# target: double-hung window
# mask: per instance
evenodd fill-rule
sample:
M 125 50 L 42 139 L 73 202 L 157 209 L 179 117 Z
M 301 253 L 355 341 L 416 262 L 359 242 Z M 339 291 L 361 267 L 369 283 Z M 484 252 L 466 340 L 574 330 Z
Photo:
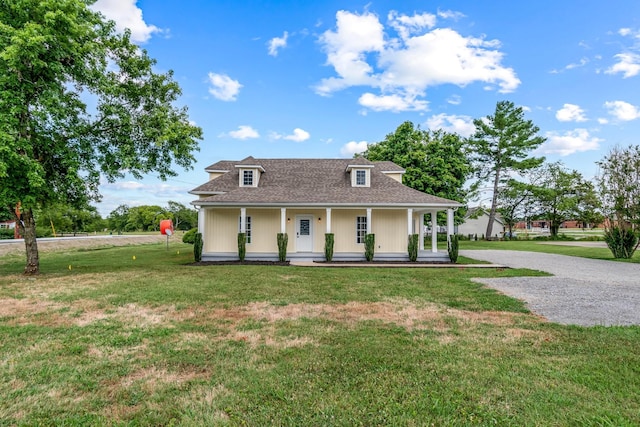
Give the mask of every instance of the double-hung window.
M 365 170 L 356 170 L 356 186 L 366 186 L 367 184 L 366 176 L 367 174 Z
M 356 241 L 358 244 L 365 243 L 365 238 L 367 231 L 367 217 L 365 216 L 357 216 L 356 219 Z
M 254 178 L 253 173 L 255 173 L 251 170 L 244 170 L 243 173 L 243 186 L 253 186 L 254 184 Z
M 246 242 L 247 244 L 251 243 L 251 236 L 252 226 L 251 217 L 246 215 L 245 220 L 245 226 Z M 241 226 L 242 217 L 239 217 L 239 223 L 238 232 L 241 232 L 242 227 Z

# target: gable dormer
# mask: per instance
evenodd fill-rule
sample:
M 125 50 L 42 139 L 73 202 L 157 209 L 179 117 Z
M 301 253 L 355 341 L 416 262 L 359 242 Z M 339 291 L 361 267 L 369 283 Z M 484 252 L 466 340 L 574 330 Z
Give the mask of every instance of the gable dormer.
M 371 187 L 371 171 L 374 166 L 369 164 L 351 164 L 347 166 L 346 172 L 350 173 L 351 179 L 351 187 Z
M 239 172 L 239 187 L 258 187 L 259 182 L 261 174 L 265 172 L 264 168 L 259 165 L 243 164 L 235 165 Z

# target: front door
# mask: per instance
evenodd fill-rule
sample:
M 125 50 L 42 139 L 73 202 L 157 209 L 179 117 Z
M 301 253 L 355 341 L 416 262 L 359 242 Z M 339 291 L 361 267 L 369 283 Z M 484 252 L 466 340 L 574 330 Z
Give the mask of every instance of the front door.
M 313 248 L 313 216 L 303 215 L 305 216 L 296 216 L 296 252 L 312 252 Z

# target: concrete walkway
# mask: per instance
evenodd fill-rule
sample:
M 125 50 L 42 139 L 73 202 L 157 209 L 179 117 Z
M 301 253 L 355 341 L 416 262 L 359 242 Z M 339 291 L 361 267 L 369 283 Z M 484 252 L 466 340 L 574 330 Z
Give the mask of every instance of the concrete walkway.
M 374 262 L 370 263 L 362 262 L 324 262 L 302 261 L 290 261 L 290 265 L 302 267 L 327 267 L 338 268 L 347 267 L 352 268 L 356 267 L 367 268 L 446 268 L 505 268 L 505 266 L 500 264 L 450 264 L 428 263 L 395 262 L 395 263 Z
M 553 322 L 585 326 L 640 325 L 640 264 L 590 259 L 561 255 L 519 251 L 493 250 L 464 250 L 459 253 L 466 257 L 505 265 L 515 268 L 525 268 L 548 272 L 555 276 L 549 277 L 523 277 L 480 279 L 474 280 L 511 296 L 525 301 L 530 310 L 545 317 Z

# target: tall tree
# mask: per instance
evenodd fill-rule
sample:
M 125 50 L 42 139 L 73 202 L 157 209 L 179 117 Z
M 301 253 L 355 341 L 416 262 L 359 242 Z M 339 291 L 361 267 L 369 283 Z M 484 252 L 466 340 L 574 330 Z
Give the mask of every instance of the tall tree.
M 19 224 L 25 240 L 26 256 L 25 274 L 38 274 L 39 264 L 33 210 L 58 202 L 78 206 L 99 198 L 98 186 L 101 176 L 112 182 L 126 171 L 139 178 L 144 174 L 154 172 L 162 179 L 175 175 L 174 166 L 189 168 L 195 160 L 192 153 L 201 137 L 201 129 L 189 123 L 186 109 L 173 106 L 181 92 L 171 73 L 161 74 L 153 71 L 155 61 L 143 50 L 131 42 L 129 32 L 117 34 L 114 23 L 88 8 L 92 0 L 0 0 L 0 157 L 0 204 L 14 208 L 20 201 L 23 208 Z
M 530 157 L 531 151 L 541 145 L 546 139 L 538 135 L 539 129 L 533 122 L 524 118 L 524 112 L 522 107 L 516 107 L 514 103 L 509 101 L 498 101 L 494 114 L 481 119 L 475 119 L 474 124 L 476 129 L 474 134 L 469 140 L 468 148 L 479 182 L 492 182 L 492 189 L 493 193 L 488 225 L 485 235 L 489 238 L 493 232 L 493 225 L 498 205 L 499 187 L 509 176 L 510 172 L 522 172 L 536 167 L 543 163 L 544 158 Z
M 497 210 L 500 214 L 509 231 L 508 232 L 509 238 L 513 237 L 513 229 L 518 221 L 526 216 L 525 210 L 528 206 L 527 202 L 531 200 L 533 193 L 533 185 L 529 183 L 521 182 L 514 179 L 510 179 L 499 189 L 498 198 L 498 206 Z
M 167 211 L 171 214 L 174 224 L 175 230 L 188 230 L 197 226 L 197 220 L 198 212 L 193 208 L 189 208 L 182 204 L 178 202 L 172 201 L 168 201 L 168 207 Z
M 557 237 L 559 228 L 564 221 L 576 218 L 578 215 L 578 210 L 582 195 L 581 189 L 584 187 L 584 181 L 582 176 L 578 171 L 566 169 L 562 163 L 558 162 L 544 165 L 538 172 L 539 178 L 533 192 L 534 199 L 538 217 L 549 221 L 551 237 Z
M 108 225 L 110 229 L 118 232 L 118 234 L 125 230 L 128 222 L 130 208 L 126 205 L 119 205 L 117 208 L 110 212 L 107 218 Z
M 459 135 L 441 130 L 432 131 L 416 128 L 412 122 L 406 121 L 399 126 L 396 131 L 387 135 L 383 141 L 370 145 L 362 156 L 372 161 L 391 161 L 404 168 L 403 183 L 412 188 L 426 193 L 464 203 L 466 196 L 464 185 L 472 170 L 470 163 L 464 150 L 464 141 Z M 461 211 L 456 213 L 456 218 L 461 218 L 465 213 Z

